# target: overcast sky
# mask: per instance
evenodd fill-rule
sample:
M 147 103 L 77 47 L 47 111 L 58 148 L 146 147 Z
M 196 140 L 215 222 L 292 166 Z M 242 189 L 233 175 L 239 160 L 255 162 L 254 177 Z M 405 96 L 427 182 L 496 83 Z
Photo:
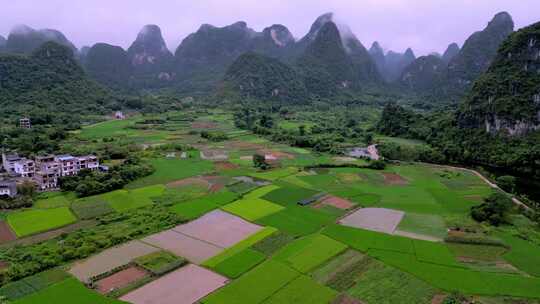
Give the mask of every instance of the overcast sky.
M 78 47 L 104 42 L 127 48 L 135 38 L 141 27 L 146 24 L 156 24 L 160 26 L 169 48 L 174 51 L 182 39 L 205 23 L 222 26 L 241 20 L 246 21 L 250 27 L 258 31 L 272 24 L 279 23 L 288 27 L 297 39 L 305 34 L 316 17 L 326 12 L 335 12 L 341 23 L 347 23 L 367 48 L 377 39 L 385 49 L 401 51 L 411 46 L 418 56 L 436 51 L 442 53 L 450 42 L 456 42 L 461 46 L 466 38 L 473 32 L 483 28 L 496 12 L 505 10 L 511 14 L 518 28 L 540 21 L 540 0 L 263 0 L 76 0 L 0 0 L 0 35 L 6 36 L 15 25 L 25 24 L 35 28 L 52 28 L 60 30 Z

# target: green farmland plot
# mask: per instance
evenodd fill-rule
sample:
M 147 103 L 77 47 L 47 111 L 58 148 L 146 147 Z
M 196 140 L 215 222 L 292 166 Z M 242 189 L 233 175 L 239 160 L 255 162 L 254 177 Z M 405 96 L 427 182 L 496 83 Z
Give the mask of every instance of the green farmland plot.
M 262 179 L 269 180 L 273 181 L 274 180 L 292 175 L 298 172 L 298 169 L 294 167 L 290 167 L 281 169 L 276 169 L 269 171 L 263 172 L 259 172 L 250 174 L 251 176 Z
M 296 205 L 300 201 L 310 198 L 321 192 L 318 191 L 289 185 L 283 186 L 278 189 L 272 191 L 262 197 L 262 198 L 271 202 L 276 203 L 282 205 Z
M 256 198 L 245 198 L 229 204 L 222 207 L 222 209 L 230 213 L 238 216 L 250 221 L 254 221 L 284 209 L 284 207 L 267 201 L 262 199 Z
M 249 272 L 205 298 L 200 302 L 206 304 L 221 304 L 225 303 L 232 304 L 242 304 L 247 303 L 256 304 L 261 303 L 299 276 L 298 272 L 283 264 L 275 261 L 270 260 L 261 264 Z
M 300 272 L 306 273 L 343 251 L 347 248 L 347 246 L 328 237 L 320 234 L 315 234 L 297 240 L 285 246 L 274 255 L 274 259 L 284 262 Z
M 13 302 L 15 304 L 29 304 L 44 303 L 67 304 L 102 304 L 125 303 L 117 300 L 105 297 L 87 288 L 77 280 L 73 278 L 70 278 L 65 280 L 26 297 L 20 299 Z
M 371 258 L 367 257 L 368 260 L 364 262 L 361 270 L 361 274 L 355 283 L 346 293 L 356 298 L 360 299 L 367 304 L 392 304 L 396 303 L 405 304 L 431 303 L 432 298 L 439 291 L 427 283 L 409 274 Z
M 265 255 L 259 252 L 249 248 L 247 248 L 228 258 L 223 261 L 215 266 L 214 269 L 217 272 L 226 276 L 230 278 L 236 278 L 248 271 L 260 263 L 265 260 Z
M 108 214 L 114 212 L 114 209 L 100 196 L 94 196 L 76 200 L 71 206 L 72 210 L 78 218 L 83 220 L 90 219 Z
M 185 178 L 204 174 L 210 172 L 213 168 L 213 162 L 202 160 L 178 159 L 166 159 L 153 159 L 150 161 L 156 171 L 151 175 L 138 180 L 128 185 L 131 189 L 150 185 L 163 184 L 173 181 Z
M 247 249 L 253 245 L 270 236 L 277 232 L 277 229 L 270 227 L 266 227 L 254 234 L 243 240 L 233 246 L 226 249 L 219 254 L 203 262 L 202 266 L 203 265 L 210 268 L 213 268 L 232 257 Z
M 46 231 L 68 225 L 75 222 L 77 220 L 68 207 L 60 207 L 62 208 L 46 209 L 35 209 L 8 214 L 7 221 L 18 237 L 22 237 L 37 233 Z
M 511 248 L 507 253 L 503 255 L 504 259 L 506 260 L 519 269 L 525 272 L 540 278 L 540 247 L 528 241 L 518 238 L 507 233 L 500 233 L 496 235 L 505 241 L 505 243 L 511 247 Z
M 235 200 L 238 196 L 236 193 L 226 190 L 204 196 L 200 198 L 179 203 L 171 207 L 171 211 L 175 212 L 184 218 L 190 220 L 199 217 L 208 212 L 218 208 L 221 206 L 231 202 Z
M 267 304 L 324 304 L 329 303 L 337 296 L 337 292 L 330 288 L 319 284 L 309 277 L 304 275 L 301 275 L 284 287 L 278 291 L 265 301 L 262 303 Z
M 305 206 L 291 205 L 280 211 L 257 220 L 258 224 L 275 227 L 284 232 L 293 236 L 301 236 L 317 232 L 320 228 L 333 222 L 336 218 L 336 216 Z
M 43 209 L 52 208 L 66 207 L 70 206 L 71 202 L 75 200 L 76 198 L 74 193 L 54 192 L 49 193 L 43 193 L 33 205 L 37 208 Z
M 538 298 L 540 297 L 540 278 L 532 277 L 526 277 L 519 275 L 482 272 L 456 267 L 447 266 L 421 262 L 416 259 L 413 255 L 393 251 L 370 249 L 368 254 L 388 264 L 410 273 L 436 287 L 448 291 L 458 291 L 468 294 L 472 294 L 498 296 L 508 296 Z
M 166 188 L 162 185 L 154 185 L 150 186 L 136 189 L 132 190 L 123 190 L 125 189 L 118 190 L 101 195 L 101 199 L 109 203 L 112 208 L 119 212 L 135 209 L 147 206 L 153 204 L 152 198 L 161 196 L 164 192 Z

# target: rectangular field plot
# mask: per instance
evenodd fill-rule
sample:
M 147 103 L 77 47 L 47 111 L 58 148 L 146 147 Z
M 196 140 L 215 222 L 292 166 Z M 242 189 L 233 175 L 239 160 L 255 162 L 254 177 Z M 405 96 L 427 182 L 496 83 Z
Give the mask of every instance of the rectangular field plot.
M 17 239 L 17 235 L 15 233 L 9 225 L 9 224 L 3 221 L 0 221 L 0 244 L 9 242 Z
M 203 297 L 226 284 L 228 279 L 196 265 L 190 264 L 164 276 L 136 290 L 129 293 L 121 298 L 122 301 L 137 304 L 155 303 L 166 304 L 189 304 L 196 303 Z
M 8 214 L 7 221 L 18 237 L 22 237 L 49 230 L 65 226 L 77 221 L 76 217 L 71 212 L 68 207 L 60 207 L 62 208 L 46 209 L 36 209 Z
M 324 304 L 329 303 L 337 296 L 337 292 L 325 286 L 319 284 L 307 276 L 301 275 L 293 281 L 262 303 L 267 304 Z
M 151 198 L 158 197 L 162 195 L 166 189 L 164 185 L 153 185 L 128 191 L 123 189 L 104 194 L 100 196 L 104 201 L 108 202 L 113 209 L 119 212 L 140 208 L 146 206 L 151 205 L 153 202 Z
M 185 258 L 191 262 L 199 264 L 223 251 L 223 248 L 217 246 L 191 237 L 172 230 L 168 230 L 163 232 L 146 237 L 141 241 L 163 249 Z
M 169 182 L 203 174 L 209 172 L 213 169 L 213 163 L 209 161 L 195 161 L 191 159 L 152 159 L 151 164 L 155 167 L 155 172 L 151 175 L 138 180 L 128 185 L 128 188 L 132 189 L 149 185 L 164 184 Z
M 301 272 L 306 273 L 345 250 L 347 246 L 326 236 L 317 234 L 318 235 L 311 235 L 288 244 L 276 253 L 273 258 L 282 262 Z
M 85 260 L 75 263 L 69 271 L 73 275 L 83 282 L 87 282 L 90 278 L 107 272 L 116 268 L 130 263 L 134 259 L 160 250 L 158 248 L 145 244 L 139 241 L 132 241 L 120 246 L 106 250 Z
M 245 198 L 224 206 L 222 209 L 233 214 L 237 215 L 250 221 L 254 221 L 261 218 L 277 212 L 285 208 L 284 207 L 267 201 L 262 199 L 256 198 Z
M 340 224 L 347 226 L 382 232 L 391 234 L 393 233 L 403 217 L 405 213 L 401 211 L 381 208 L 364 208 L 356 211 L 340 220 Z
M 9 300 L 13 301 L 17 299 L 21 298 L 34 293 L 69 278 L 69 275 L 65 272 L 59 269 L 54 269 L 45 271 L 29 277 L 24 278 L 24 279 L 7 284 L 0 288 L 0 295 L 5 297 Z
M 355 283 L 352 287 L 348 289 L 347 293 L 367 304 L 391 304 L 395 303 L 406 304 L 431 303 L 431 300 L 438 290 L 427 283 L 409 274 L 392 267 L 384 264 L 374 259 L 367 257 L 367 258 Z
M 293 186 L 285 186 L 278 189 L 274 190 L 263 196 L 261 198 L 268 201 L 282 205 L 294 205 L 303 200 L 308 199 L 318 194 L 319 192 L 314 190 Z
M 76 200 L 71 206 L 72 210 L 79 219 L 90 219 L 108 214 L 114 212 L 113 208 L 99 196 L 91 197 Z
M 120 271 L 102 279 L 94 283 L 97 291 L 103 294 L 106 294 L 112 291 L 127 287 L 128 286 L 133 283 L 143 279 L 148 276 L 147 272 L 139 268 L 133 266 L 126 269 Z
M 293 236 L 301 236 L 317 232 L 322 227 L 335 221 L 336 216 L 308 207 L 303 207 L 295 205 L 291 205 L 280 211 L 257 220 L 258 224 L 275 227 L 284 232 Z
M 180 215 L 184 218 L 189 220 L 194 219 L 208 212 L 233 201 L 238 197 L 236 193 L 226 190 L 220 192 L 204 196 L 203 197 L 179 203 L 171 207 L 171 211 L 172 211 Z
M 213 268 L 217 272 L 226 276 L 230 278 L 237 278 L 242 274 L 248 271 L 260 263 L 265 260 L 265 255 L 257 251 L 248 248 L 226 259 Z
M 200 302 L 207 304 L 221 304 L 225 303 L 232 304 L 243 304 L 247 303 L 254 304 L 262 303 L 266 299 L 275 293 L 297 277 L 299 276 L 299 273 L 283 264 L 270 260 L 258 266 L 254 269 L 228 285 L 205 298 Z
M 194 221 L 173 228 L 173 230 L 196 239 L 201 240 L 223 248 L 229 247 L 235 244 L 262 229 L 262 227 L 248 222 L 238 217 L 220 210 L 215 210 Z
M 46 288 L 38 292 L 13 302 L 15 304 L 29 304 L 44 303 L 67 304 L 71 304 L 75 303 L 80 304 L 120 304 L 124 302 L 105 297 L 85 287 L 84 285 L 73 278 L 69 278 L 59 283 Z

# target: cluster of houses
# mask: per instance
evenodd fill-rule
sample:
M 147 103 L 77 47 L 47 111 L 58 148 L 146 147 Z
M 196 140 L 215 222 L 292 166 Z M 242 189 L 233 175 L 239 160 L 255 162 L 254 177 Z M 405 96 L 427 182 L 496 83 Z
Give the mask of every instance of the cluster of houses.
M 83 169 L 96 170 L 100 169 L 99 159 L 93 155 L 82 156 L 62 155 L 53 155 L 39 156 L 34 159 L 30 159 L 21 157 L 17 154 L 8 154 L 2 153 L 2 165 L 3 169 L 9 177 L 9 180 L 0 181 L 0 195 L 7 195 L 12 197 L 16 195 L 16 183 L 30 180 L 35 182 L 39 190 L 45 191 L 58 188 L 58 178 L 60 177 L 77 175 Z

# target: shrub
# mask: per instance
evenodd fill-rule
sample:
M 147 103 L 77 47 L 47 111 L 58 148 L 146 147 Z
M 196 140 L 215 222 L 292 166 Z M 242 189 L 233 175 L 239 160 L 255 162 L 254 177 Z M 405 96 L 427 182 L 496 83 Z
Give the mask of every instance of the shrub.
M 503 193 L 495 192 L 485 199 L 485 201 L 483 204 L 471 207 L 471 214 L 472 218 L 479 222 L 488 222 L 493 225 L 497 226 L 503 223 L 507 222 L 505 216 L 512 206 L 512 202 L 510 198 Z

